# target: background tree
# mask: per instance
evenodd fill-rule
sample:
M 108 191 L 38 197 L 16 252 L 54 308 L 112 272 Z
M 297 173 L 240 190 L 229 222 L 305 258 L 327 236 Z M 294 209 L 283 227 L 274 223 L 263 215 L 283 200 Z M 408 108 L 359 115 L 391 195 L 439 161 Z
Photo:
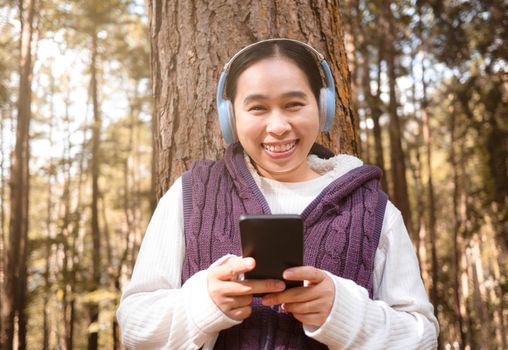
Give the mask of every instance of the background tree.
M 391 171 L 392 181 L 392 197 L 396 206 L 400 209 L 403 215 L 406 225 L 411 229 L 412 223 L 406 176 L 405 153 L 402 147 L 402 134 L 398 109 L 399 101 L 397 97 L 396 83 L 397 75 L 396 68 L 397 54 L 396 50 L 397 40 L 397 29 L 392 8 L 392 2 L 386 1 L 381 1 L 381 9 L 380 19 L 381 27 L 385 36 L 383 50 L 381 54 L 387 65 L 387 69 L 389 93 L 388 113 L 390 118 L 389 129 Z
M 28 245 L 28 229 L 29 221 L 28 216 L 29 166 L 29 136 L 31 113 L 31 87 L 33 63 L 32 58 L 32 47 L 33 23 L 36 0 L 20 1 L 20 19 L 21 24 L 19 72 L 19 89 L 17 107 L 16 144 L 11 166 L 10 190 L 10 217 L 9 242 L 6 250 L 5 277 L 4 291 L 2 295 L 2 334 L 0 334 L 0 348 L 12 349 L 15 335 L 14 328 L 18 327 L 17 340 L 20 349 L 26 349 L 26 300 Z M 17 325 L 14 324 L 17 318 Z
M 10 167 L 10 157 L 13 146 L 13 143 L 9 141 L 8 135 L 13 135 L 14 115 L 14 107 L 15 99 L 12 98 L 14 88 L 14 84 L 10 84 L 9 77 L 16 71 L 18 62 L 12 53 L 17 51 L 19 43 L 13 25 L 3 25 L 0 29 L 0 68 L 0 158 L 0 244 L 0 344 L 2 344 L 2 338 L 4 333 L 2 323 L 4 319 L 3 317 L 2 306 L 3 300 L 7 300 L 6 291 L 4 287 L 5 279 L 5 246 L 8 235 L 8 223 L 7 219 L 8 213 L 8 167 Z M 9 4 L 4 7 L 4 14 L 1 18 L 6 18 L 14 16 L 15 6 Z
M 323 2 L 318 5 L 308 2 L 210 5 L 199 2 L 155 1 L 147 8 L 142 0 L 124 0 L 96 2 L 45 0 L 34 9 L 33 68 L 29 144 L 29 175 L 26 285 L 17 290 L 26 295 L 26 349 L 86 349 L 89 339 L 97 334 L 97 348 L 121 348 L 115 314 L 122 287 L 128 282 L 146 226 L 156 202 L 155 181 L 160 195 L 193 159 L 220 157 L 223 147 L 217 124 L 214 98 L 217 78 L 223 64 L 242 46 L 265 37 L 290 36 L 309 42 L 328 57 L 335 74 L 339 109 L 333 131 L 322 139 L 336 151 L 361 152 L 361 157 L 384 167 L 387 183 L 384 187 L 394 199 L 390 140 L 390 82 L 386 51 L 389 44 L 394 46 L 394 87 L 409 199 L 414 223 L 410 233 L 420 262 L 423 280 L 430 293 L 435 286 L 439 302 L 434 304 L 441 326 L 441 348 L 506 348 L 508 316 L 506 305 L 508 298 L 507 218 L 508 104 L 508 4 L 498 1 L 443 2 L 394 0 L 389 2 L 357 0 Z M 20 92 L 20 42 L 22 37 L 19 1 L 0 0 L 0 233 L 0 290 L 5 294 L 7 253 L 3 247 L 9 244 L 13 202 L 21 199 L 11 195 L 12 161 L 15 157 L 16 133 Z M 97 214 L 100 237 L 101 280 L 92 288 L 94 251 L 92 228 L 92 164 L 94 109 L 91 75 L 93 23 L 96 29 L 96 95 L 100 118 L 96 159 L 99 163 Z M 346 68 L 341 38 L 345 37 L 355 88 L 355 112 L 349 97 Z M 149 73 L 151 44 L 154 50 L 152 66 L 158 69 L 153 85 L 156 89 L 153 124 Z M 392 10 L 395 33 L 389 41 L 383 17 L 387 7 Z M 89 308 L 92 304 L 100 311 L 96 322 L 89 323 Z M 361 150 L 357 139 L 347 135 L 354 127 L 363 140 Z M 14 348 L 24 347 L 19 331 L 14 334 Z M 435 226 L 435 236 L 431 239 L 432 221 Z M 0 306 L 9 297 L 0 295 Z M 6 334 L 0 318 L 0 334 Z M 150 12 L 153 28 L 148 32 Z M 155 164 L 160 172 L 151 176 Z M 432 183 L 434 200 L 428 195 Z M 431 132 L 424 138 L 424 125 Z M 429 219 L 435 209 L 435 220 Z
M 505 186 L 508 133 L 506 118 L 500 118 L 500 113 L 506 113 L 504 101 L 508 101 L 507 76 L 508 59 L 505 41 L 500 35 L 505 35 L 508 21 L 508 5 L 502 2 L 469 2 L 401 1 L 377 2 L 360 0 L 354 8 L 361 17 L 361 30 L 376 29 L 355 47 L 361 53 L 354 53 L 359 63 L 369 52 L 382 59 L 383 64 L 370 66 L 370 78 L 368 83 L 358 85 L 358 96 L 369 96 L 369 89 L 380 89 L 379 101 L 380 111 L 379 124 L 382 134 L 387 135 L 392 124 L 388 123 L 392 91 L 396 92 L 401 145 L 405 150 L 404 162 L 409 165 L 413 177 L 407 177 L 408 193 L 415 221 L 413 238 L 421 265 L 424 282 L 430 291 L 441 326 L 441 347 L 474 348 L 483 347 L 506 348 L 506 336 L 501 330 L 507 322 L 505 311 L 507 281 L 501 272 L 508 269 L 506 246 L 506 206 L 508 199 Z M 370 133 L 377 119 L 372 111 L 376 105 L 375 100 L 367 104 L 360 103 L 358 113 L 367 117 L 361 125 L 361 134 Z M 390 35 L 389 27 L 379 31 L 380 6 L 385 13 L 392 12 L 396 35 Z M 387 37 L 392 39 L 396 58 L 391 66 L 386 55 Z M 388 175 L 393 174 L 395 164 L 387 166 Z M 355 65 L 353 69 L 364 70 L 363 65 Z M 396 199 L 401 190 L 391 191 Z M 389 78 L 393 66 L 395 74 Z M 389 157 L 394 155 L 391 147 Z

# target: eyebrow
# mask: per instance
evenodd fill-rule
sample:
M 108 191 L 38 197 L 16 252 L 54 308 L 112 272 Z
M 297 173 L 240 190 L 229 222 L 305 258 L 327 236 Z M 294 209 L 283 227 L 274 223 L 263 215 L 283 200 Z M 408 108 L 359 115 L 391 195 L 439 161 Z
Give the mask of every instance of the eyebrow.
M 243 104 L 246 105 L 254 101 L 260 100 L 264 100 L 268 99 L 268 96 L 261 94 L 252 94 L 250 95 L 249 95 L 244 99 Z M 296 90 L 295 91 L 291 91 L 284 93 L 279 97 L 284 98 L 295 97 L 302 98 L 306 98 L 307 96 L 306 92 Z

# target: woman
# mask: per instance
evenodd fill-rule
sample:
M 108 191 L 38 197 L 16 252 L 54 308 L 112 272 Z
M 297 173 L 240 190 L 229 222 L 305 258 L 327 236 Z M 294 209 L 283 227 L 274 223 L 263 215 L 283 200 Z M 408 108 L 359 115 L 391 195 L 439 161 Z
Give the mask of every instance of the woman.
M 223 135 L 230 144 L 222 160 L 196 162 L 189 171 L 176 181 L 160 201 L 146 232 L 129 285 L 125 288 L 117 315 L 126 347 L 186 349 L 337 349 L 436 348 L 438 325 L 421 280 L 416 258 L 400 213 L 386 198 L 379 186 L 380 170 L 348 155 L 334 155 L 328 150 L 314 143 L 320 132 L 329 128 L 334 116 L 334 95 L 333 80 L 325 59 L 310 46 L 290 39 L 270 39 L 244 48 L 228 62 L 220 79 L 217 96 L 219 116 Z M 285 290 L 284 282 L 275 280 L 243 280 L 238 277 L 256 267 L 253 258 L 240 258 L 238 218 L 242 214 L 276 213 L 301 214 L 305 225 L 304 265 L 284 271 L 284 279 L 304 281 L 304 286 Z M 268 293 L 262 298 L 252 298 L 255 293 Z M 320 67 L 327 80 L 323 84 Z

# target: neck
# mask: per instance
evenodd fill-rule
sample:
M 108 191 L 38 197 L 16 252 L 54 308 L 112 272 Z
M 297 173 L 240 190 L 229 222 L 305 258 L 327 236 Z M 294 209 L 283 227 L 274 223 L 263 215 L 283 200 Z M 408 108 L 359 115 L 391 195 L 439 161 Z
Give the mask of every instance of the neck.
M 306 161 L 300 165 L 297 169 L 293 169 L 286 171 L 276 172 L 278 171 L 269 171 L 263 168 L 257 164 L 250 158 L 249 159 L 256 171 L 259 175 L 266 178 L 282 182 L 302 182 L 314 179 L 321 175 L 315 171 L 310 167 Z

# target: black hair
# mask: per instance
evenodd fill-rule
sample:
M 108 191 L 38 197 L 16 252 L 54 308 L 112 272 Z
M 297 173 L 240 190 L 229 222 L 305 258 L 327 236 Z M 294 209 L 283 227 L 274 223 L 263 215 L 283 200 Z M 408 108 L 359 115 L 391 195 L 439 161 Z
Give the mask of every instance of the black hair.
M 296 64 L 303 72 L 306 76 L 316 100 L 319 104 L 320 89 L 324 86 L 318 66 L 318 60 L 314 53 L 309 49 L 303 45 L 291 40 L 274 40 L 270 41 L 261 42 L 242 52 L 232 63 L 229 70 L 226 83 L 225 92 L 226 97 L 233 103 L 236 94 L 237 82 L 239 76 L 248 68 L 259 61 L 267 58 L 278 57 L 287 58 Z

